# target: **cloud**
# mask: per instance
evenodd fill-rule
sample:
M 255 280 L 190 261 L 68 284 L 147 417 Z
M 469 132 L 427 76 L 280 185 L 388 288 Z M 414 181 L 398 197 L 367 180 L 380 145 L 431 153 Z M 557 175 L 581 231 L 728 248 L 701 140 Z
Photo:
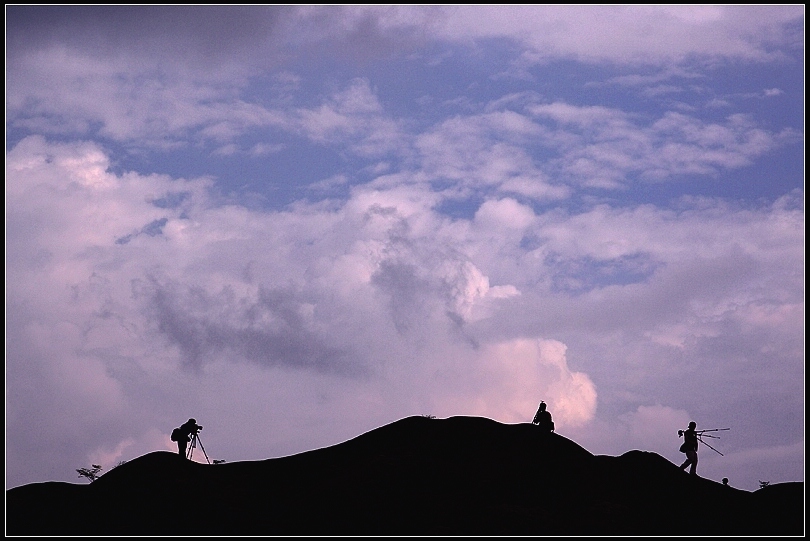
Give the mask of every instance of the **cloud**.
M 802 6 L 745 6 L 576 6 L 327 6 L 300 8 L 295 15 L 299 42 L 339 40 L 343 44 L 339 49 L 356 55 L 359 50 L 368 56 L 372 50 L 389 51 L 395 42 L 401 46 L 431 39 L 469 44 L 484 40 L 507 39 L 519 43 L 528 50 L 526 57 L 544 61 L 560 58 L 596 62 L 657 64 L 694 58 L 722 57 L 764 61 L 782 58 L 771 49 L 774 43 L 797 45 L 801 35 L 799 25 L 804 13 Z
M 555 161 L 564 178 L 587 185 L 608 188 L 617 188 L 636 176 L 648 181 L 660 181 L 683 175 L 711 175 L 723 170 L 739 168 L 751 164 L 753 159 L 778 146 L 795 139 L 799 135 L 789 129 L 774 133 L 758 128 L 747 116 L 737 114 L 728 116 L 723 123 L 710 123 L 676 112 L 670 112 L 645 126 L 624 112 L 599 106 L 580 107 L 557 102 L 529 106 L 528 111 L 540 122 L 550 122 L 553 129 L 543 130 L 545 144 L 558 148 L 559 156 Z
M 369 24 L 380 30 L 414 32 L 419 29 L 436 38 L 463 41 L 502 37 L 520 41 L 540 52 L 564 56 L 576 54 L 586 58 L 600 59 L 627 60 L 631 50 L 639 54 L 645 49 L 655 51 L 666 49 L 667 42 L 679 32 L 709 28 L 720 28 L 734 13 L 720 8 L 705 11 L 698 17 L 694 11 L 679 8 L 593 7 L 510 6 L 495 8 L 488 6 L 468 6 L 425 9 L 408 7 L 386 8 L 315 9 L 303 12 L 310 16 L 325 14 L 339 15 L 335 25 L 345 34 Z M 685 40 L 696 49 L 709 46 L 714 51 L 722 51 L 725 47 L 735 52 L 742 44 L 734 43 L 734 36 L 725 36 L 713 43 L 701 40 Z M 639 34 L 639 27 L 649 28 L 649 41 L 623 44 L 615 35 Z M 676 50 L 681 50 L 683 40 L 672 40 Z
M 189 136 L 225 144 L 250 130 L 273 127 L 291 130 L 296 125 L 318 141 L 349 134 L 355 138 L 355 150 L 369 155 L 391 150 L 399 141 L 397 123 L 379 114 L 379 103 L 370 93 L 368 83 L 359 79 L 318 108 L 299 108 L 298 122 L 275 109 L 299 86 L 300 76 L 280 69 L 275 94 L 258 102 L 244 94 L 261 70 L 292 63 L 298 56 L 292 55 L 290 45 L 317 47 L 321 53 L 341 55 L 332 40 L 356 40 L 358 45 L 345 50 L 387 55 L 391 49 L 380 36 L 400 31 L 398 42 L 423 47 L 427 38 L 465 42 L 500 37 L 514 40 L 530 48 L 523 57 L 570 58 L 601 62 L 660 62 L 693 57 L 723 57 L 774 60 L 772 44 L 791 45 L 791 27 L 804 16 L 801 7 L 749 8 L 730 6 L 712 8 L 697 16 L 693 7 L 619 6 L 519 7 L 339 7 L 167 7 L 109 8 L 12 6 L 9 30 L 9 62 L 15 74 L 8 86 L 9 126 L 55 134 L 97 134 L 118 141 L 169 148 Z M 615 36 L 635 36 L 626 41 Z
M 531 208 L 521 204 L 514 200 L 509 198 L 505 198 L 497 201 L 486 201 L 480 206 L 475 215 L 475 224 L 484 229 L 490 228 L 498 230 L 511 230 L 522 231 L 531 226 L 536 221 L 536 216 Z
M 234 93 L 242 88 L 243 82 L 198 81 L 185 79 L 180 74 L 158 70 L 140 73 L 125 62 L 110 58 L 96 58 L 61 48 L 33 52 L 21 60 L 9 89 L 9 124 L 19 129 L 35 129 L 51 134 L 97 135 L 117 141 L 169 149 L 190 135 L 217 142 L 228 142 L 251 128 L 284 125 L 284 117 L 259 105 L 245 102 L 235 97 Z
M 91 457 L 109 468 L 127 453 L 147 450 L 162 438 L 153 429 L 198 389 L 201 397 L 192 401 L 212 421 L 219 416 L 203 396 L 231 394 L 246 365 L 261 367 L 263 376 L 252 376 L 274 387 L 280 380 L 296 387 L 318 381 L 320 390 L 292 409 L 310 410 L 326 399 L 347 415 L 357 407 L 355 400 L 329 388 L 334 377 L 391 421 L 404 411 L 444 414 L 479 413 L 518 423 L 531 414 L 538 389 L 548 389 L 549 403 L 558 405 L 561 424 L 584 422 L 596 398 L 587 375 L 566 368 L 564 348 L 554 343 L 481 345 L 464 331 L 467 324 L 491 317 L 518 290 L 507 284 L 492 284 L 467 256 L 433 237 L 445 224 L 407 189 L 380 193 L 361 191 L 341 210 L 260 213 L 227 205 L 215 206 L 205 195 L 208 181 L 111 173 L 106 155 L 93 144 L 52 144 L 39 137 L 24 140 L 9 153 L 9 273 L 8 301 L 13 313 L 9 327 L 10 376 L 21 384 L 9 395 L 8 413 L 16 450 L 34 444 L 23 427 L 30 422 L 42 425 L 35 441 L 71 425 L 76 435 L 103 429 L 103 437 L 87 437 Z M 43 410 L 24 391 L 25 383 L 48 390 L 53 403 Z M 155 399 L 154 407 L 140 407 L 139 420 L 124 421 L 145 394 Z M 443 377 L 453 367 L 461 370 L 456 389 L 446 388 Z M 26 457 L 13 450 L 9 463 L 24 476 Z M 86 460 L 81 447 L 63 450 L 77 466 Z M 88 223 L 105 223 L 103 230 L 120 234 L 81 233 Z M 54 409 L 65 413 L 48 421 L 32 413 Z M 351 422 L 334 433 L 350 437 Z M 224 377 L 222 365 L 230 365 L 234 377 Z M 312 439 L 302 433 L 294 448 Z M 296 257 L 280 257 L 284 251 L 296 253 Z M 40 452 L 38 460 L 53 459 Z
M 473 356 L 461 362 L 445 362 L 437 366 L 435 373 L 426 380 L 431 386 L 439 385 L 447 391 L 433 395 L 438 416 L 448 416 L 463 410 L 466 414 L 483 416 L 510 423 L 530 422 L 542 397 L 547 403 L 558 430 L 584 425 L 591 421 L 595 413 L 597 396 L 595 386 L 586 373 L 569 370 L 566 358 L 566 346 L 556 340 L 540 339 L 517 339 L 483 345 Z
M 650 406 L 639 406 L 635 412 L 622 415 L 619 419 L 625 429 L 625 436 L 624 440 L 629 449 L 639 449 L 656 452 L 664 456 L 672 455 L 672 449 L 676 446 L 674 438 L 677 429 L 685 429 L 688 423 L 692 420 L 686 412 L 657 404 Z
M 363 156 L 375 156 L 395 150 L 401 143 L 402 136 L 396 122 L 386 116 L 382 107 L 366 79 L 355 79 L 343 90 L 336 93 L 325 103 L 316 108 L 299 110 L 297 124 L 306 136 L 317 142 L 340 142 L 341 145 L 346 144 L 355 152 Z
M 283 19 L 289 10 L 282 7 L 200 6 L 191 9 L 180 6 L 9 6 L 9 20 L 7 40 L 12 58 L 58 44 L 63 44 L 94 57 L 116 57 L 122 64 L 135 59 L 148 69 L 158 64 L 170 64 L 182 70 L 196 69 L 214 75 L 224 71 L 233 77 L 233 59 L 251 51 L 266 53 L 254 56 L 253 61 L 268 61 L 277 34 L 283 32 Z
M 790 196 L 768 208 L 750 210 L 696 200 L 677 213 L 645 206 L 625 210 L 599 206 L 575 214 L 553 211 L 539 213 L 511 198 L 483 202 L 472 220 L 450 220 L 434 211 L 438 196 L 421 183 L 355 187 L 341 206 L 303 205 L 269 213 L 217 202 L 206 179 L 180 180 L 158 175 L 114 174 L 104 150 L 90 143 L 55 144 L 34 136 L 11 148 L 7 163 L 7 301 L 10 307 L 9 353 L 14 359 L 37 358 L 33 363 L 12 362 L 9 376 L 41 388 L 46 371 L 79 366 L 80 379 L 46 378 L 53 397 L 74 396 L 70 411 L 89 412 L 76 429 L 89 432 L 100 418 L 89 413 L 103 408 L 106 423 L 118 422 L 124 407 L 146 390 L 165 401 L 181 366 L 195 367 L 203 381 L 224 366 L 256 365 L 271 374 L 290 370 L 297 385 L 319 378 L 339 378 L 392 419 L 403 413 L 480 414 L 508 422 L 527 421 L 542 394 L 565 431 L 595 423 L 597 381 L 607 378 L 606 368 L 638 374 L 628 383 L 644 400 L 672 404 L 679 392 L 696 401 L 706 389 L 686 385 L 689 377 L 703 378 L 702 387 L 728 379 L 729 370 L 768 371 L 774 353 L 788 363 L 801 358 L 800 329 L 784 326 L 801 312 L 802 215 L 800 200 Z M 553 273 L 567 274 L 571 261 L 653 265 L 630 284 L 593 282 L 579 291 L 577 301 L 554 290 Z M 712 340 L 739 340 L 751 336 L 747 366 L 731 356 L 718 358 L 727 368 L 716 373 L 703 371 L 699 362 L 683 363 L 683 354 L 715 356 Z M 23 415 L 35 408 L 18 389 L 9 394 L 10 435 L 19 439 Z M 101 449 L 115 450 L 131 434 L 114 428 Z M 70 339 L 42 338 L 35 329 L 65 329 Z M 610 405 L 622 399 L 610 385 L 599 397 Z M 216 393 L 233 393 L 232 379 L 224 378 Z M 656 395 L 660 379 L 670 379 L 671 392 Z M 162 415 L 154 411 L 142 420 L 143 429 Z M 569 342 L 578 343 L 574 362 L 565 351 Z M 58 348 L 46 351 L 33 347 L 38 341 Z M 634 366 L 658 367 L 642 376 Z M 72 356 L 61 356 L 67 343 Z
M 437 19 L 441 25 L 438 34 L 451 39 L 470 40 L 503 37 L 521 41 L 531 50 L 526 56 L 538 60 L 548 61 L 557 58 L 575 58 L 585 62 L 658 63 L 673 61 L 683 61 L 691 57 L 729 57 L 765 61 L 780 57 L 769 49 L 774 40 L 792 43 L 801 32 L 791 26 L 801 20 L 804 12 L 801 6 L 748 9 L 736 6 L 714 6 L 697 9 L 691 6 L 534 6 L 530 8 L 518 6 L 447 7 L 445 16 Z M 617 39 L 617 36 L 633 36 L 633 39 Z
M 212 295 L 202 288 L 152 282 L 137 284 L 134 289 L 136 297 L 148 297 L 145 301 L 155 332 L 165 337 L 168 347 L 177 349 L 183 365 L 200 370 L 203 364 L 221 356 L 233 356 L 269 366 L 279 364 L 289 366 L 339 372 L 352 372 L 357 370 L 346 358 L 345 352 L 326 343 L 314 327 L 316 323 L 312 321 L 314 305 L 299 297 L 295 292 L 260 288 L 253 298 L 237 298 L 232 289 L 228 286 Z
M 727 451 L 766 432 L 771 446 L 792 446 L 802 431 L 804 248 L 803 190 L 795 162 L 802 137 L 790 104 L 801 96 L 801 80 L 781 75 L 779 99 L 767 100 L 775 69 L 789 75 L 803 45 L 803 7 L 330 6 L 217 8 L 9 7 L 6 266 L 9 483 L 48 475 L 73 481 L 75 468 L 165 447 L 177 419 L 204 418 L 212 446 L 230 460 L 286 454 L 333 443 L 410 414 L 479 414 L 510 422 L 526 422 L 545 398 L 563 434 L 598 449 L 625 452 L 625 439 L 666 441 L 664 424 L 686 412 L 701 423 L 711 420 L 741 428 Z M 736 95 L 722 90 L 745 79 Z
M 569 194 L 565 187 L 552 183 L 536 161 L 524 148 L 525 144 L 541 139 L 541 129 L 527 117 L 512 111 L 495 111 L 478 115 L 458 116 L 442 122 L 418 136 L 415 144 L 421 155 L 421 167 L 427 175 L 437 181 L 452 182 L 455 189 L 448 189 L 448 196 L 464 196 L 475 190 L 495 189 L 504 192 L 518 193 L 542 200 L 551 200 L 563 198 Z

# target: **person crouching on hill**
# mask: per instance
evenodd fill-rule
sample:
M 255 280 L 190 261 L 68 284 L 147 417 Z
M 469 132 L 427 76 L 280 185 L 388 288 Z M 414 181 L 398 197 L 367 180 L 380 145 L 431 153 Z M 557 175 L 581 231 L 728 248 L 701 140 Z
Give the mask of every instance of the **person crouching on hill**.
M 536 425 L 545 432 L 554 432 L 554 425 L 551 414 L 547 411 L 545 402 L 541 401 L 537 412 L 533 419 L 532 423 Z

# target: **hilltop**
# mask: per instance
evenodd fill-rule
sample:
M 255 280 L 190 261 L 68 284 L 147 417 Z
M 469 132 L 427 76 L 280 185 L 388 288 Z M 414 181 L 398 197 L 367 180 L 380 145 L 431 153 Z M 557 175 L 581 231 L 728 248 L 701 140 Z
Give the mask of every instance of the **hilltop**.
M 88 485 L 54 482 L 29 484 L 6 491 L 6 535 L 804 535 L 804 482 L 776 484 L 750 493 L 687 474 L 658 454 L 634 450 L 619 456 L 594 455 L 560 434 L 543 434 L 532 424 L 505 424 L 479 417 L 407 417 L 339 444 L 286 457 L 212 465 L 195 463 L 167 451 L 149 453 L 118 466 Z

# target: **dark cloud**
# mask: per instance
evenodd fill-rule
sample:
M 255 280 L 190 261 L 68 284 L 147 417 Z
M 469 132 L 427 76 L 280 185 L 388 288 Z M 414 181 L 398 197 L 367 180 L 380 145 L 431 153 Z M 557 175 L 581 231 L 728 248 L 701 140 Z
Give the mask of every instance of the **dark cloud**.
M 314 7 L 307 10 L 306 16 L 298 19 L 299 26 L 293 38 L 296 44 L 306 47 L 325 40 L 331 43 L 327 49 L 317 46 L 307 52 L 316 52 L 320 56 L 334 54 L 347 61 L 363 63 L 373 59 L 389 57 L 394 55 L 412 52 L 425 45 L 432 34 L 431 24 L 444 17 L 443 8 L 434 6 L 422 7 L 415 11 L 410 11 L 408 15 L 398 19 L 399 24 L 385 24 L 385 20 L 391 10 L 396 11 L 398 7 L 368 9 L 339 6 L 327 6 Z
M 425 306 L 431 299 L 430 295 L 431 285 L 428 281 L 418 276 L 417 268 L 413 265 L 405 263 L 384 261 L 371 278 L 371 282 L 385 292 L 389 298 L 389 305 L 393 322 L 398 332 L 404 334 L 420 323 L 429 312 Z
M 61 45 L 80 50 L 87 54 L 105 56 L 125 53 L 155 60 L 190 61 L 204 64 L 217 63 L 237 55 L 243 55 L 242 60 L 256 61 L 262 59 L 262 55 L 249 56 L 250 51 L 260 52 L 271 43 L 281 15 L 292 8 L 279 6 L 131 6 L 9 6 L 6 10 L 6 39 L 7 49 L 11 55 L 31 50 Z
M 180 62 L 200 67 L 226 63 L 265 67 L 275 65 L 289 54 L 336 56 L 354 62 L 389 56 L 424 45 L 429 34 L 417 24 L 383 25 L 381 21 L 386 15 L 386 9 L 355 10 L 341 6 L 307 7 L 303 12 L 296 6 L 271 5 L 261 6 L 158 6 L 154 5 L 132 6 L 7 6 L 6 11 L 6 45 L 10 55 L 55 46 L 67 46 L 91 55 L 108 57 L 123 53 L 144 59 L 150 64 L 164 61 L 174 65 Z M 434 20 L 441 15 L 441 8 L 422 8 L 428 14 L 419 18 L 422 22 Z
M 136 294 L 145 295 L 155 328 L 170 344 L 178 347 L 184 366 L 197 370 L 213 358 L 234 356 L 234 360 L 248 360 L 263 366 L 284 366 L 345 375 L 357 375 L 366 371 L 356 359 L 351 359 L 347 352 L 330 345 L 328 338 L 315 329 L 315 323 L 305 315 L 312 305 L 312 300 L 290 289 L 260 289 L 256 298 L 239 297 L 231 287 L 224 287 L 217 293 L 210 293 L 202 287 L 152 281 L 148 284 L 136 284 Z

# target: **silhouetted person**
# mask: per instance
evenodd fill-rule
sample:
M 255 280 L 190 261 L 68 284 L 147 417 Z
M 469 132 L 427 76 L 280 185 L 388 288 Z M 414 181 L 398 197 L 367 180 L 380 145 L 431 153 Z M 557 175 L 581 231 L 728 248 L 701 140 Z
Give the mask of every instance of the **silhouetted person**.
M 195 418 L 190 418 L 188 421 L 179 427 L 179 432 L 177 436 L 178 452 L 181 456 L 186 457 L 186 449 L 192 435 L 196 435 L 198 431 L 204 427 L 197 425 Z
M 697 451 L 698 447 L 698 436 L 696 430 L 696 422 L 690 422 L 686 431 L 679 430 L 678 433 L 684 437 L 684 443 L 680 446 L 680 451 L 686 454 L 686 459 L 680 467 L 683 471 L 688 466 L 690 466 L 690 474 L 696 475 L 696 469 L 698 461 Z
M 729 482 L 728 478 L 723 478 L 722 481 L 723 486 L 727 487 L 731 486 L 728 484 Z
M 541 428 L 545 432 L 554 432 L 554 425 L 551 414 L 546 409 L 546 404 L 542 400 L 532 422 L 534 424 Z

